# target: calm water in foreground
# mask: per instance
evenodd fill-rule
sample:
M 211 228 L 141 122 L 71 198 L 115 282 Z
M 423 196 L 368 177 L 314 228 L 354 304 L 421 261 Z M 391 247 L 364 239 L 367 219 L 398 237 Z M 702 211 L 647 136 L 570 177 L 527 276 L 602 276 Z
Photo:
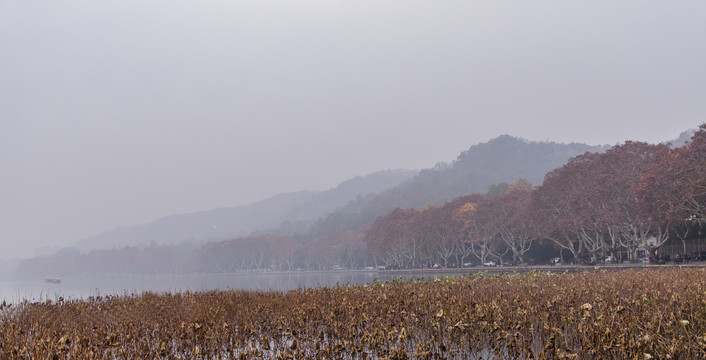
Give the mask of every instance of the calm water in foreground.
M 285 291 L 301 288 L 371 283 L 377 278 L 381 281 L 390 281 L 397 277 L 408 279 L 410 274 L 366 272 L 362 271 L 342 271 L 340 272 L 307 272 L 240 274 L 194 274 L 172 275 L 126 275 L 62 278 L 60 284 L 48 283 L 43 279 L 16 281 L 0 281 L 0 300 L 14 303 L 26 299 L 30 301 L 56 300 L 60 297 L 67 299 L 86 298 L 90 296 L 119 295 L 150 291 L 159 293 L 170 292 L 225 290 Z M 415 278 L 434 278 L 446 275 L 442 273 L 420 275 L 414 274 Z

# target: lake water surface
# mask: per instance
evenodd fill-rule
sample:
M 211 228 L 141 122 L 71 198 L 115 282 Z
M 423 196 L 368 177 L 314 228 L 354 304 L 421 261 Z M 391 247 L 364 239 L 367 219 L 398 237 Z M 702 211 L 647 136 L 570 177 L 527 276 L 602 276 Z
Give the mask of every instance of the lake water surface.
M 119 295 L 136 293 L 137 294 L 148 291 L 160 293 L 171 292 L 222 290 L 283 291 L 314 287 L 372 283 L 376 279 L 383 281 L 391 281 L 398 277 L 408 279 L 412 274 L 405 274 L 369 271 L 341 271 L 339 272 L 298 272 L 276 273 L 234 274 L 190 274 L 168 275 L 126 275 L 62 278 L 60 283 L 48 283 L 44 279 L 0 282 L 0 300 L 14 303 L 24 300 L 33 301 L 56 300 L 60 297 L 67 299 L 86 298 L 90 296 Z M 446 274 L 440 273 L 421 275 L 415 274 L 414 278 L 435 278 Z

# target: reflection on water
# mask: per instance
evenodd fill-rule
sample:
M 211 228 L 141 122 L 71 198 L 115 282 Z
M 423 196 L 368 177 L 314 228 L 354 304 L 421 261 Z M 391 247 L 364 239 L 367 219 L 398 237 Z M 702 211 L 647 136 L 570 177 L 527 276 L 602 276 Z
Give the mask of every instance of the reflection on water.
M 370 271 L 344 271 L 340 272 L 301 272 L 279 273 L 237 274 L 195 274 L 173 275 L 121 275 L 111 276 L 62 278 L 59 283 L 48 283 L 43 279 L 19 281 L 0 281 L 0 301 L 16 302 L 26 299 L 30 301 L 56 300 L 60 297 L 67 299 L 75 299 L 101 295 L 121 295 L 149 291 L 161 293 L 171 292 L 221 290 L 232 289 L 258 291 L 282 291 L 323 286 L 372 283 L 376 278 L 381 281 L 392 281 L 401 274 Z M 424 276 L 428 278 L 434 278 L 445 274 L 435 273 Z M 408 279 L 411 275 L 402 275 L 402 279 Z M 415 278 L 423 277 L 415 274 Z

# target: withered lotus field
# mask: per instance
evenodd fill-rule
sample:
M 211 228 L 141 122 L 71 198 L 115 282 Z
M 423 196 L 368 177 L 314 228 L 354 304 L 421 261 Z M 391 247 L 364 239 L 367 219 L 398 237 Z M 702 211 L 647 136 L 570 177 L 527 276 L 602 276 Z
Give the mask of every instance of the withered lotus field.
M 385 359 L 588 359 L 601 358 L 638 359 L 689 359 L 706 358 L 706 270 L 699 268 L 598 271 L 556 274 L 534 272 L 508 275 L 481 274 L 430 281 L 405 281 L 278 292 L 215 291 L 210 292 L 96 297 L 80 300 L 21 304 L 3 307 L 0 314 L 0 359 L 11 359 Z

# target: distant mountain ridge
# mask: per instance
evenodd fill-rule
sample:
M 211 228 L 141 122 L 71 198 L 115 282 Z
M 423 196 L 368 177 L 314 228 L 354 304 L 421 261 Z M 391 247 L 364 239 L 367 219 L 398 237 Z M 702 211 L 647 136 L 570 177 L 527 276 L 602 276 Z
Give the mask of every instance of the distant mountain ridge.
M 152 223 L 118 229 L 84 240 L 80 250 L 103 249 L 82 255 L 77 248 L 62 248 L 53 256 L 39 257 L 15 263 L 0 264 L 0 268 L 14 267 L 21 276 L 53 276 L 120 273 L 139 274 L 186 272 L 214 272 L 273 269 L 332 269 L 337 264 L 365 266 L 378 260 L 367 258 L 366 234 L 378 217 L 388 215 L 396 208 L 421 208 L 456 200 L 466 201 L 463 195 L 476 194 L 500 195 L 499 189 L 504 189 L 522 177 L 539 186 L 547 173 L 564 165 L 572 157 L 589 152 L 604 152 L 611 146 L 592 146 L 575 143 L 535 142 L 506 135 L 472 146 L 451 163 L 441 163 L 420 172 L 407 170 L 385 171 L 350 179 L 327 191 L 304 191 L 278 195 L 250 205 L 166 217 Z M 690 137 L 686 131 L 667 144 L 682 143 Z
M 607 146 L 592 146 L 576 143 L 564 144 L 553 142 L 535 142 L 507 135 L 503 135 L 487 142 L 478 144 L 471 147 L 450 164 L 433 169 L 424 170 L 408 184 L 397 187 L 401 190 L 406 189 L 409 195 L 418 194 L 409 198 L 404 206 L 417 208 L 430 203 L 439 204 L 457 197 L 473 193 L 485 193 L 490 185 L 504 182 L 511 183 L 522 177 L 536 185 L 540 185 L 546 173 L 565 164 L 569 158 L 588 152 L 606 151 Z
M 442 204 L 460 196 L 476 193 L 486 193 L 490 185 L 503 182 L 511 183 L 522 177 L 536 185 L 540 185 L 546 173 L 565 164 L 569 158 L 588 152 L 598 152 L 607 150 L 609 146 L 594 146 L 578 143 L 563 144 L 552 142 L 535 142 L 507 135 L 503 135 L 487 142 L 474 145 L 459 155 L 457 159 L 451 163 L 439 163 L 435 167 L 423 170 L 413 179 L 376 195 L 352 202 L 318 221 L 312 230 L 316 236 L 334 231 L 350 230 L 370 222 L 377 217 L 388 213 L 396 208 L 420 208 L 428 204 Z
M 546 173 L 565 164 L 569 158 L 588 152 L 605 151 L 609 146 L 593 146 L 577 143 L 535 142 L 507 135 L 503 135 L 488 141 L 472 146 L 451 163 L 439 163 L 434 167 L 420 171 L 402 170 L 389 170 L 350 179 L 327 191 L 304 191 L 277 195 L 251 205 L 222 208 L 208 211 L 164 217 L 152 223 L 120 228 L 79 241 L 76 245 L 82 251 L 103 248 L 215 241 L 268 232 L 295 235 L 305 241 L 318 236 L 357 228 L 397 208 L 419 208 L 428 204 L 440 204 L 466 194 L 487 192 L 489 186 L 502 182 L 511 183 L 522 177 L 539 186 Z
M 175 244 L 183 242 L 198 242 L 222 240 L 242 236 L 268 228 L 276 227 L 285 222 L 311 222 L 345 204 L 356 197 L 378 193 L 411 179 L 418 172 L 411 170 L 384 170 L 365 176 L 358 176 L 343 182 L 336 187 L 325 191 L 303 191 L 277 195 L 250 205 L 223 208 L 207 211 L 163 217 L 151 223 L 119 228 L 78 241 L 75 246 L 84 252 L 96 249 L 130 246 L 146 246 L 152 244 Z
M 507 135 L 503 135 L 487 142 L 474 145 L 459 155 L 457 159 L 449 164 L 441 164 L 431 169 L 422 170 L 412 181 L 382 193 L 379 197 L 394 196 L 395 193 L 405 193 L 405 196 L 398 196 L 398 207 L 418 208 L 429 203 L 439 204 L 457 197 L 473 193 L 485 193 L 490 185 L 504 182 L 511 183 L 522 177 L 536 185 L 540 185 L 546 173 L 565 164 L 569 158 L 588 152 L 596 152 L 605 151 L 609 146 L 593 146 L 577 143 L 564 144 L 553 142 L 535 142 Z

